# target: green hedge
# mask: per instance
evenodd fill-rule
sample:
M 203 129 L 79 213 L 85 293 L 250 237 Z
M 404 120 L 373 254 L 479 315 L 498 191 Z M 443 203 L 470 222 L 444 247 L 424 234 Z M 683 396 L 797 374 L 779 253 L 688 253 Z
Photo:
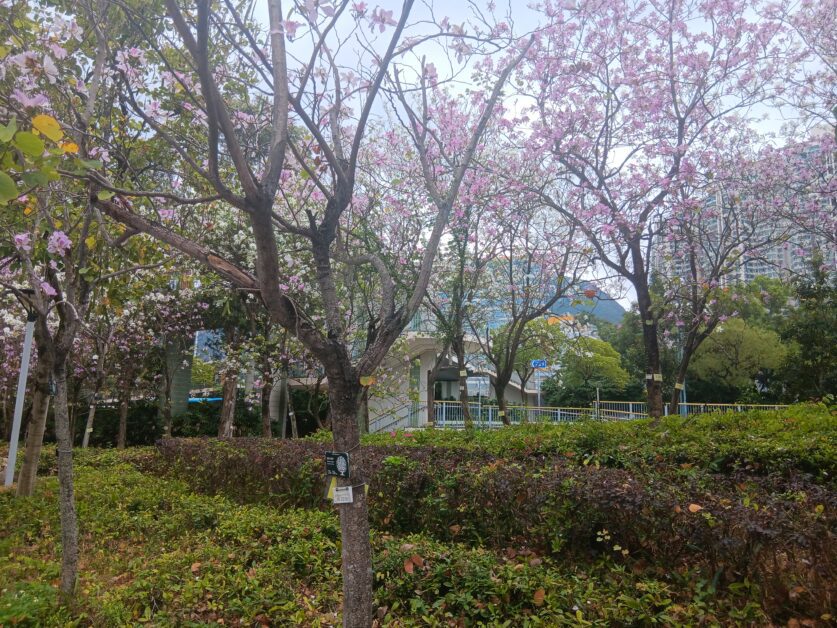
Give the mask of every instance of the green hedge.
M 48 626 L 191 625 L 290 625 L 323 626 L 340 624 L 339 524 L 335 513 L 238 504 L 224 497 L 192 494 L 185 483 L 149 475 L 121 462 L 117 452 L 80 457 L 76 485 L 80 525 L 82 564 L 77 600 L 71 608 L 59 605 L 55 588 L 60 558 L 56 478 L 44 479 L 35 498 L 18 499 L 6 491 L 0 495 L 0 625 Z M 655 573 L 655 569 L 630 569 L 605 555 L 586 565 L 567 565 L 524 548 L 495 552 L 458 543 L 443 543 L 420 534 L 400 537 L 375 532 L 375 614 L 381 625 L 404 626 L 444 625 L 549 626 L 563 625 L 730 624 L 767 624 L 754 586 L 717 587 L 693 570 Z
M 831 613 L 830 574 L 837 571 L 837 546 L 834 542 L 837 502 L 829 471 L 835 463 L 828 458 L 831 444 L 822 441 L 834 429 L 818 409 L 802 408 L 791 412 L 700 417 L 686 426 L 665 422 L 656 428 L 641 423 L 628 439 L 628 424 L 587 424 L 545 429 L 525 427 L 497 432 L 456 433 L 431 431 L 413 435 L 375 436 L 363 451 L 370 480 L 370 508 L 373 525 L 383 533 L 419 534 L 444 542 L 497 551 L 507 547 L 526 548 L 559 561 L 589 563 L 605 558 L 626 566 L 655 565 L 664 570 L 693 569 L 715 583 L 753 582 L 759 585 L 764 606 L 774 618 L 800 612 L 816 614 Z M 330 508 L 323 500 L 323 443 L 310 441 L 175 439 L 162 442 L 159 447 L 170 471 L 200 491 L 285 507 Z M 799 472 L 804 468 L 816 473 L 814 477 Z

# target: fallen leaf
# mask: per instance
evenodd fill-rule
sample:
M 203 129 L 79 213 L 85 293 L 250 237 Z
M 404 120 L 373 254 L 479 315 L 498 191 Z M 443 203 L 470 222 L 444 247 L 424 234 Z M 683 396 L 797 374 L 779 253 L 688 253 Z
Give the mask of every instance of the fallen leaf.
M 196 562 L 191 565 L 191 571 L 193 574 L 197 574 L 200 570 L 201 566 L 201 562 Z
M 692 513 L 696 513 L 704 509 L 703 508 L 703 507 L 697 504 L 693 503 L 688 506 L 688 510 Z
M 403 567 L 404 565 L 404 570 L 409 574 L 413 574 L 414 570 L 414 565 L 411 559 L 407 558 L 404 562 Z
M 413 554 L 410 559 L 412 563 L 419 567 L 423 567 L 424 565 L 424 560 L 421 556 L 417 554 Z
M 533 596 L 533 603 L 537 606 L 542 606 L 544 602 L 545 596 L 545 590 L 542 588 L 538 588 L 535 592 Z

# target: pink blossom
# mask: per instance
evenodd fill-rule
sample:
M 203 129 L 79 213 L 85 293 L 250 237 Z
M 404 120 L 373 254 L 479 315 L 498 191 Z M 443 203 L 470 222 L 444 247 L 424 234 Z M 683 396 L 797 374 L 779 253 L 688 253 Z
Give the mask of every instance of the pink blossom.
M 22 251 L 26 252 L 30 252 L 32 249 L 31 245 L 30 234 L 26 233 L 20 233 L 15 235 L 14 236 L 14 243 L 16 248 Z
M 53 297 L 57 295 L 57 293 L 53 287 L 46 281 L 41 281 L 40 286 L 41 290 L 48 296 Z
M 50 236 L 48 241 L 47 250 L 49 253 L 64 256 L 72 245 L 72 241 L 64 232 L 59 230 L 60 231 L 54 231 Z
M 288 20 L 282 23 L 283 29 L 288 39 L 293 40 L 295 37 L 297 29 L 303 24 L 297 22 Z
M 372 26 L 378 25 L 379 30 L 382 34 L 386 29 L 386 25 L 394 26 L 398 23 L 393 18 L 393 11 L 385 11 L 379 7 L 373 11 L 371 19 Z
M 48 100 L 46 96 L 40 93 L 35 94 L 30 96 L 19 89 L 14 89 L 11 96 L 24 107 L 41 107 L 48 104 Z

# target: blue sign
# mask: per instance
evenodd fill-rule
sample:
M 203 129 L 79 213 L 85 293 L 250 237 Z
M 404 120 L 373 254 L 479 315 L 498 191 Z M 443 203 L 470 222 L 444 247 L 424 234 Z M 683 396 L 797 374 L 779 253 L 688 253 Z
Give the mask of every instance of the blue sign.
M 543 359 L 536 359 L 531 361 L 531 367 L 536 369 L 539 368 L 547 368 L 547 360 Z

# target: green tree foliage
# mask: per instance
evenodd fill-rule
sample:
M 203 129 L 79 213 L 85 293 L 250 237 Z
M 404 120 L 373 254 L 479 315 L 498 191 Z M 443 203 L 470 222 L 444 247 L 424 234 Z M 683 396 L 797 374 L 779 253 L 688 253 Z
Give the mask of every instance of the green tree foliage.
M 565 406 L 587 406 L 596 396 L 596 390 L 598 387 L 603 398 L 621 396 L 631 377 L 627 370 L 622 366 L 620 353 L 609 343 L 596 338 L 586 337 L 579 337 L 568 343 L 562 354 L 561 369 L 557 376 L 544 385 L 545 398 L 550 405 Z
M 533 360 L 545 359 L 550 366 L 560 361 L 566 348 L 567 339 L 559 325 L 549 323 L 547 319 L 536 319 L 527 323 L 522 339 L 515 354 L 514 367 L 515 371 L 525 385 L 535 372 L 531 365 Z
M 207 362 L 198 358 L 194 358 L 192 364 L 192 386 L 195 388 L 212 388 L 217 386 L 217 368 L 214 362 Z
M 790 311 L 781 334 L 785 340 L 794 344 L 794 354 L 787 366 L 785 374 L 788 396 L 793 399 L 821 398 L 834 395 L 837 390 L 837 315 L 837 275 L 831 273 L 814 258 L 812 277 L 808 280 L 802 280 L 796 284 L 796 297 L 799 306 Z
M 692 370 L 698 378 L 718 385 L 743 390 L 753 387 L 759 374 L 782 367 L 788 355 L 788 350 L 777 333 L 771 330 L 752 325 L 740 319 L 728 319 L 718 329 L 698 350 L 694 360 Z

